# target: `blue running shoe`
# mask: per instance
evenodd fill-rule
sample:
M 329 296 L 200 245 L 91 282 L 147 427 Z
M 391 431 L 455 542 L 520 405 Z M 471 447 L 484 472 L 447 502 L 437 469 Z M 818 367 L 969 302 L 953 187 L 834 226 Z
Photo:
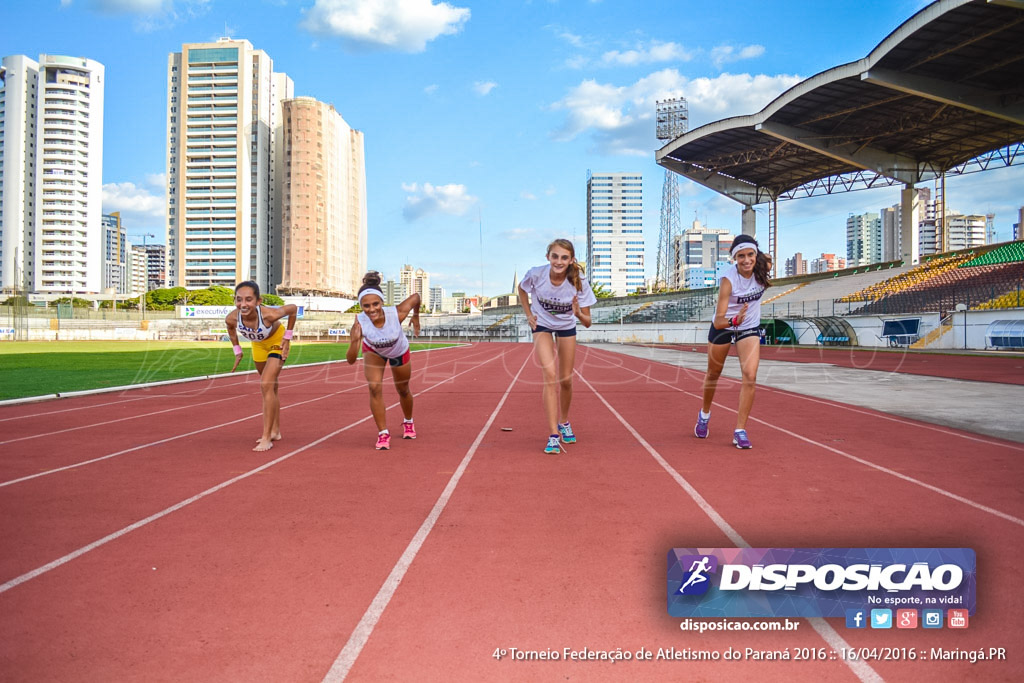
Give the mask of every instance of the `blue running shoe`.
M 710 416 L 706 419 L 702 417 L 700 411 L 698 414 L 698 419 L 694 431 L 695 436 L 702 439 L 707 438 L 709 431 L 709 424 Z
M 733 443 L 738 449 L 748 449 L 753 448 L 745 430 L 741 429 L 734 430 Z
M 562 441 L 567 444 L 575 444 L 577 440 L 568 421 L 566 423 L 557 425 L 560 433 Z
M 549 436 L 544 452 L 548 454 L 558 454 L 561 452 L 559 438 L 560 438 L 558 434 L 554 434 Z

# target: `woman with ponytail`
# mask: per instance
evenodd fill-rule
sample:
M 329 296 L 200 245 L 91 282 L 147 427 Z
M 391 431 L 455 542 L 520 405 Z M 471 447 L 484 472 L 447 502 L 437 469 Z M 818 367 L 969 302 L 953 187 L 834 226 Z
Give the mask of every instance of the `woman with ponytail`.
M 235 309 L 228 314 L 225 320 L 230 341 L 233 345 L 235 360 L 231 372 L 235 371 L 242 359 L 243 352 L 238 339 L 239 334 L 250 341 L 253 360 L 260 377 L 263 406 L 263 431 L 253 450 L 260 452 L 272 449 L 274 442 L 281 439 L 280 425 L 279 374 L 290 352 L 290 342 L 297 319 L 297 306 L 292 304 L 276 307 L 263 307 L 258 283 L 246 280 L 235 287 Z M 287 317 L 287 323 L 281 323 Z
M 384 295 L 380 288 L 381 274 L 371 271 L 364 276 L 363 283 L 357 295 L 361 310 L 352 326 L 346 359 L 349 364 L 355 364 L 360 348 L 363 352 L 364 374 L 369 386 L 371 412 L 378 430 L 376 450 L 390 449 L 390 433 L 386 425 L 386 414 L 382 386 L 385 367 L 390 365 L 404 418 L 402 439 L 413 439 L 417 437 L 413 421 L 413 396 L 409 386 L 411 375 L 410 346 L 402 327 L 403 321 L 410 316 L 415 336 L 420 333 L 419 314 L 421 299 L 419 292 L 412 294 L 396 306 L 384 306 Z
M 760 300 L 764 292 L 771 284 L 769 278 L 771 262 L 767 255 L 760 251 L 755 239 L 748 235 L 739 235 L 733 240 L 730 251 L 734 262 L 722 275 L 715 314 L 708 337 L 708 367 L 703 387 L 703 403 L 694 431 L 697 438 L 708 438 L 710 414 L 718 381 L 731 345 L 735 343 L 741 366 L 742 379 L 736 425 L 731 442 L 739 449 L 748 449 L 752 447 L 745 428 L 754 398 L 760 346 Z
M 577 318 L 586 328 L 591 326 L 590 306 L 597 302 L 591 287 L 584 276 L 582 267 L 576 260 L 572 241 L 557 238 L 547 248 L 548 265 L 531 268 L 525 275 L 518 288 L 518 296 L 533 334 L 534 349 L 543 374 L 543 401 L 548 422 L 549 434 L 544 453 L 555 454 L 561 453 L 560 442 L 577 443 L 569 421 L 569 413 L 572 396 L 572 378 L 576 348 L 576 324 Z

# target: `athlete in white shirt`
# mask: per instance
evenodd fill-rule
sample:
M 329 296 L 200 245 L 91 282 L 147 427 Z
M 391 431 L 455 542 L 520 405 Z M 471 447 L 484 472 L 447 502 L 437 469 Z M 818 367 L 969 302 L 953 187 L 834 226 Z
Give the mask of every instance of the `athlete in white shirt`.
M 239 335 L 251 341 L 251 353 L 260 378 L 263 401 L 263 432 L 253 451 L 265 451 L 271 449 L 274 442 L 281 439 L 280 426 L 280 403 L 278 395 L 278 378 L 290 349 L 290 343 L 297 318 L 297 307 L 293 304 L 276 307 L 265 307 L 261 305 L 261 298 L 258 283 L 246 280 L 235 287 L 235 309 L 226 316 L 228 335 L 233 345 L 235 356 L 235 361 L 232 372 L 238 367 L 243 355 L 238 339 Z M 287 328 L 279 322 L 287 316 Z
M 560 454 L 560 440 L 565 443 L 577 443 L 569 421 L 569 413 L 572 396 L 572 379 L 576 348 L 576 326 L 577 318 L 586 328 L 591 326 L 590 306 L 597 302 L 591 287 L 582 273 L 582 268 L 576 261 L 572 241 L 557 238 L 547 248 L 548 264 L 529 269 L 518 287 L 518 296 L 533 334 L 534 349 L 543 374 L 543 401 L 549 425 L 549 435 L 544 453 Z
M 401 324 L 410 314 L 414 334 L 419 335 L 419 310 L 421 303 L 421 295 L 415 292 L 396 306 L 383 306 L 384 296 L 380 288 L 381 274 L 372 271 L 363 277 L 363 284 L 358 293 L 361 310 L 352 326 L 346 360 L 350 365 L 356 362 L 360 348 L 363 352 L 364 372 L 369 387 L 371 412 L 378 429 L 377 450 L 390 449 L 390 433 L 386 426 L 386 410 L 383 398 L 382 384 L 385 367 L 390 365 L 404 416 L 403 439 L 416 439 L 416 433 L 413 421 L 413 395 L 408 386 L 411 377 L 410 346 Z
M 703 386 L 703 403 L 694 432 L 698 438 L 708 438 L 710 413 L 718 381 L 731 345 L 735 343 L 741 366 L 742 380 L 736 426 L 733 435 L 733 445 L 741 449 L 752 448 L 745 427 L 754 399 L 760 347 L 760 300 L 764 292 L 771 284 L 769 278 L 771 262 L 767 255 L 760 251 L 755 239 L 748 235 L 739 235 L 734 240 L 730 249 L 734 264 L 722 274 L 715 315 L 708 336 L 708 367 Z

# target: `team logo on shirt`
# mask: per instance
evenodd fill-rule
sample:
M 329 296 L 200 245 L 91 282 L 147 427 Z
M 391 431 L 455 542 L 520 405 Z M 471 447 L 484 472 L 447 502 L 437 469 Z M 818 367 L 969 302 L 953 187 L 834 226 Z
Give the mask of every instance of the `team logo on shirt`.
M 764 287 L 756 292 L 737 296 L 735 301 L 739 304 L 749 303 L 750 302 L 759 300 L 762 296 L 765 290 Z
M 374 348 L 383 349 L 393 346 L 398 342 L 398 337 L 394 338 L 382 340 L 371 340 L 364 337 L 369 345 Z
M 537 296 L 538 301 L 544 310 L 553 314 L 564 314 L 572 311 L 572 301 L 567 302 L 549 299 Z

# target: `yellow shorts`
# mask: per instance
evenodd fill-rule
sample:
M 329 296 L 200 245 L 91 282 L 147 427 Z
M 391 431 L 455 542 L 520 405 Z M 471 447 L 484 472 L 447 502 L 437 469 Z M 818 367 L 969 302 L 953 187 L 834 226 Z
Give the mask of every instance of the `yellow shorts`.
M 281 347 L 284 337 L 285 329 L 285 325 L 279 325 L 277 329 L 271 336 L 264 340 L 256 341 L 251 341 L 251 351 L 254 362 L 261 363 L 265 362 L 271 357 L 277 358 L 283 361 L 281 354 Z

